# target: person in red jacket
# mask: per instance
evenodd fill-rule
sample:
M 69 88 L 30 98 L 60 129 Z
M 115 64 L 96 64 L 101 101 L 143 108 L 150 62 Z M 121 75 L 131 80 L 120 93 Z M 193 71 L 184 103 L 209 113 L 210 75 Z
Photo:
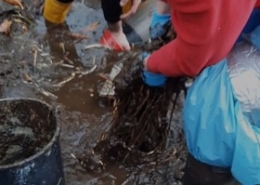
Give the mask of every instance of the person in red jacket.
M 171 17 L 177 36 L 174 40 L 144 58 L 144 82 L 148 85 L 162 86 L 165 81 L 165 78 L 170 77 L 187 76 L 195 78 L 194 84 L 189 90 L 188 95 L 185 101 L 183 119 L 184 117 L 184 127 L 187 146 L 189 152 L 183 180 L 183 185 L 223 185 L 231 181 L 233 176 L 240 182 L 247 185 L 260 184 L 260 168 L 259 163 L 260 151 L 258 151 L 260 142 L 259 127 L 254 126 L 259 124 L 259 98 L 255 101 L 255 97 L 259 97 L 260 89 L 258 85 L 252 87 L 251 91 L 248 91 L 245 81 L 239 85 L 239 80 L 247 80 L 259 84 L 259 67 L 260 56 L 255 47 L 251 48 L 252 51 L 246 50 L 241 55 L 244 61 L 239 61 L 239 58 L 233 57 L 226 59 L 243 31 L 247 29 L 248 23 L 250 28 L 247 33 L 252 32 L 257 26 L 257 30 L 251 36 L 255 46 L 260 44 L 260 14 L 258 10 L 255 24 L 251 25 L 250 19 L 253 11 L 256 7 L 260 7 L 260 0 L 183 0 L 166 0 L 171 8 Z M 249 69 L 240 69 L 246 66 L 243 62 L 253 66 Z M 254 119 L 251 118 L 253 111 L 256 112 Z M 255 64 L 257 70 L 258 72 L 252 71 Z M 242 34 L 243 37 L 248 34 Z M 250 95 L 254 97 L 252 100 Z M 243 76 L 238 73 L 243 73 Z
M 252 0 L 242 0 L 238 2 L 237 0 L 184 0 L 165 0 L 171 6 L 171 13 L 172 23 L 177 34 L 177 38 L 153 53 L 143 61 L 145 66 L 151 72 L 163 74 L 167 76 L 182 76 L 184 75 L 193 77 L 199 74 L 205 67 L 216 64 L 219 61 L 226 57 L 231 50 L 239 35 L 246 23 L 254 7 L 260 6 L 260 1 Z

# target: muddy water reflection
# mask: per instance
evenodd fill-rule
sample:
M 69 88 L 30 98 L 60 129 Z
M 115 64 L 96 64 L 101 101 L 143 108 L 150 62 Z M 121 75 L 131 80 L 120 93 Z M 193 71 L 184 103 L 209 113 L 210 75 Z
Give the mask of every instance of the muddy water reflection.
M 84 170 L 72 156 L 72 155 L 79 156 L 94 145 L 99 138 L 101 133 L 106 129 L 107 129 L 108 123 L 111 117 L 110 112 L 110 107 L 100 106 L 100 100 L 97 95 L 97 88 L 102 81 L 98 75 L 98 71 L 80 78 L 76 77 L 71 81 L 67 83 L 54 94 L 59 98 L 55 101 L 59 107 L 60 115 L 59 117 L 62 125 L 61 144 L 67 182 L 68 185 L 81 184 L 105 184 L 107 185 L 122 181 L 125 175 L 118 168 L 111 165 L 104 174 L 97 174 Z M 122 178 L 122 180 L 118 179 Z

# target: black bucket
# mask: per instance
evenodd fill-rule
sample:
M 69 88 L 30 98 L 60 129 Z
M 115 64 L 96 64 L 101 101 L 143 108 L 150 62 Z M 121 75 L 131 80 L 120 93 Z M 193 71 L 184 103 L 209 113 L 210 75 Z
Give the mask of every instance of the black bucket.
M 56 119 L 55 111 L 47 104 L 37 100 L 31 99 L 2 99 L 0 102 L 0 185 L 64 185 L 65 183 L 64 174 L 59 141 L 60 127 Z

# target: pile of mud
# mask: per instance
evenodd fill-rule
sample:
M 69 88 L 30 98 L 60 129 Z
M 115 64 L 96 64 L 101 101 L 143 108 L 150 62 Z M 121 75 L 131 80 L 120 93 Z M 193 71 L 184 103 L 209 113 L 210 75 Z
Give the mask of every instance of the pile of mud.
M 55 119 L 53 113 L 46 107 L 42 106 L 36 102 L 12 101 L 0 101 L 0 165 L 5 165 L 12 164 L 16 162 L 19 162 L 32 156 L 43 149 L 51 140 L 54 135 L 56 126 L 53 120 Z

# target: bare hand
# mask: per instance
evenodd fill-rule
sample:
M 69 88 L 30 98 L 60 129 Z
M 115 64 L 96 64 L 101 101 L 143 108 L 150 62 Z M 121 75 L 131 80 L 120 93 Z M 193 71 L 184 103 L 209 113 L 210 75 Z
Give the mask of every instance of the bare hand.
M 141 0 L 121 0 L 120 3 L 120 4 L 122 7 L 127 4 L 128 1 L 132 1 L 132 6 L 130 10 L 126 13 L 121 15 L 121 17 L 119 18 L 123 19 L 127 18 L 132 15 L 136 12 L 141 2 Z

